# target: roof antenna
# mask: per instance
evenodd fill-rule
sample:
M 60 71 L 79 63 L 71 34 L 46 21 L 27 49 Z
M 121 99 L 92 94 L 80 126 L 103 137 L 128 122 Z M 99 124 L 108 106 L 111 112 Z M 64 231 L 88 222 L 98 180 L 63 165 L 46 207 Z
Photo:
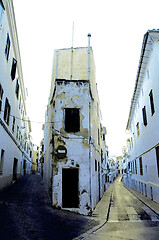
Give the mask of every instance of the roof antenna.
M 91 33 L 88 33 L 87 38 L 88 36 L 88 79 L 90 82 L 90 43 Z
M 74 36 L 74 22 L 73 20 L 72 29 L 72 41 L 71 54 L 71 65 L 70 76 L 70 80 L 72 80 L 73 68 L 73 50 Z
M 74 37 L 74 22 L 73 20 L 72 27 L 72 47 L 73 49 Z

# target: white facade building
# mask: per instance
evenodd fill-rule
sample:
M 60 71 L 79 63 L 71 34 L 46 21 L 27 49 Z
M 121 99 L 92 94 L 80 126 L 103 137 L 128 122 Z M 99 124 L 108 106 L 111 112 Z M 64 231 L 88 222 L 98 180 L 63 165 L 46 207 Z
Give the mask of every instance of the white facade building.
M 0 70 L 0 189 L 6 186 L 23 174 L 30 173 L 31 169 L 31 162 L 32 146 L 30 137 L 31 125 L 26 113 L 26 107 L 25 103 L 26 99 L 26 96 L 23 79 L 19 47 L 17 33 L 12 0 L 4 0 L 0 2 Z
M 52 80 L 48 108 L 46 114 L 46 121 L 44 135 L 44 167 L 43 165 L 44 178 L 52 197 L 52 203 L 54 206 L 87 215 L 91 213 L 104 192 L 104 171 L 102 171 L 102 167 L 106 161 L 106 157 L 104 151 L 106 150 L 105 139 L 106 129 L 102 127 L 101 123 L 99 99 L 95 79 L 95 67 L 92 48 L 79 48 L 61 49 L 55 51 L 53 69 Z
M 159 100 L 158 96 L 159 82 L 159 73 L 158 69 L 159 63 L 159 30 L 149 30 L 144 36 L 141 53 L 137 75 L 130 111 L 127 125 L 127 129 L 130 133 L 130 138 L 128 144 L 128 168 L 130 172 L 127 179 L 130 187 L 135 189 L 157 202 L 159 202 L 159 136 L 158 132 L 159 124 Z

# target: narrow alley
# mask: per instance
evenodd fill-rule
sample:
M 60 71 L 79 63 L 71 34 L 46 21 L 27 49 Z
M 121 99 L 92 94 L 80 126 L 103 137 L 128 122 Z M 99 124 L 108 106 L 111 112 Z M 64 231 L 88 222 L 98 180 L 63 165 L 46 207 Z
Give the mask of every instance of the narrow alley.
M 1 218 L 0 229 L 0 240 L 47 240 L 51 239 L 58 240 L 69 240 L 87 231 L 98 224 L 98 222 L 90 219 L 90 217 L 85 217 L 81 215 L 55 209 L 51 207 L 51 203 L 46 191 L 42 178 L 38 175 L 27 175 L 20 178 L 20 179 L 3 191 L 0 192 L 0 214 Z

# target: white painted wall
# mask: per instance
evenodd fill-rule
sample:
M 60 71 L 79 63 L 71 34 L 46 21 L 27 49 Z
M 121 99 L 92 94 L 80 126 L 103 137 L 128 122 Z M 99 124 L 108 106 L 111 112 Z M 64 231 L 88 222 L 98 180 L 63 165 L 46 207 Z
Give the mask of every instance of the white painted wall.
M 11 0 L 7 1 L 4 1 L 5 9 L 2 14 L 1 20 L 0 33 L 0 60 L 1 58 L 0 67 L 0 83 L 4 91 L 2 101 L 2 105 L 0 113 L 0 159 L 1 157 L 1 150 L 4 149 L 4 160 L 3 171 L 0 175 L 0 188 L 4 187 L 12 181 L 13 177 L 13 166 L 14 158 L 18 159 L 17 172 L 18 177 L 22 174 L 24 174 L 23 168 L 25 159 L 27 163 L 26 166 L 26 173 L 30 173 L 31 169 L 31 164 L 30 151 L 32 151 L 32 147 L 29 135 L 30 128 L 25 106 L 26 98 L 21 65 L 20 55 L 15 22 L 13 6 Z M 5 101 L 7 97 L 11 107 L 9 125 L 4 121 L 4 117 Z M 13 57 L 17 60 L 17 64 L 16 75 L 14 80 L 11 79 L 11 72 Z M 9 57 L 7 61 L 5 53 L 6 42 L 7 38 L 7 34 L 9 34 L 11 44 L 10 46 Z M 19 98 L 17 99 L 15 92 L 16 87 L 16 83 L 17 77 L 19 82 Z M 13 115 L 15 118 L 15 127 L 14 132 L 12 131 Z M 16 137 L 17 133 L 17 126 L 19 126 L 18 138 Z M 27 145 L 26 150 L 24 145 Z M 21 103 L 19 102 L 21 97 Z M 20 134 L 22 138 L 19 138 Z
M 137 165 L 137 174 L 132 172 L 131 179 L 131 186 L 151 198 L 153 194 L 153 200 L 159 202 L 159 180 L 157 166 L 156 154 L 155 145 L 159 144 L 159 137 L 158 133 L 159 123 L 159 101 L 158 97 L 159 81 L 158 82 L 159 76 L 158 66 L 159 64 L 159 52 L 158 54 L 159 46 L 159 42 L 156 40 L 159 39 L 159 33 L 157 33 L 158 36 L 154 40 L 151 47 L 150 51 L 149 58 L 146 68 L 144 71 L 143 82 L 139 82 L 141 85 L 138 99 L 136 103 L 134 115 L 133 113 L 132 118 L 131 126 L 129 126 L 130 135 L 129 152 L 130 157 L 129 158 L 130 162 L 136 159 Z M 152 88 L 153 94 L 155 112 L 152 116 L 151 110 L 149 94 Z M 146 105 L 147 121 L 147 126 L 145 126 L 143 122 L 142 109 Z M 142 156 L 143 168 L 143 175 L 140 175 L 139 156 Z M 139 121 L 140 134 L 137 138 L 137 132 L 136 125 Z M 134 137 L 132 136 L 134 132 Z

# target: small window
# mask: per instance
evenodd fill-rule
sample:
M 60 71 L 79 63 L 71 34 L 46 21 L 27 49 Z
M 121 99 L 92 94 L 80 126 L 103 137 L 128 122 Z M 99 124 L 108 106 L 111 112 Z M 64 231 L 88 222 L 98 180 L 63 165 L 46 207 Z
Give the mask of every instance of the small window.
M 156 156 L 157 164 L 158 176 L 159 178 L 159 146 L 157 146 L 156 149 Z
M 79 132 L 80 130 L 80 120 L 79 109 L 77 108 L 66 108 L 65 111 L 65 131 L 68 132 Z
M 19 98 L 19 84 L 18 77 L 16 81 L 16 86 L 15 91 L 17 99 Z
M 139 123 L 139 121 L 136 126 L 137 130 L 137 136 L 139 139 L 140 134 Z
M 144 105 L 144 108 L 142 110 L 143 118 L 143 122 L 146 127 L 147 125 L 147 118 L 146 111 L 146 107 Z
M 16 139 L 17 141 L 19 137 L 19 126 L 17 126 Z
M 95 160 L 95 171 L 97 171 L 97 160 Z
M 140 157 L 139 160 L 140 171 L 140 175 L 143 175 L 143 170 L 142 157 Z
M 152 116 L 155 112 L 154 103 L 153 97 L 153 94 L 152 89 L 149 94 L 150 100 L 151 112 Z
M 1 150 L 0 163 L 0 175 L 4 174 L 3 173 L 4 157 L 4 152 L 5 152 L 2 148 Z
M 103 134 L 103 141 L 105 141 L 105 134 Z
M 13 81 L 15 79 L 16 71 L 17 62 L 16 59 L 13 58 L 12 66 L 11 73 L 11 77 Z
M 135 172 L 137 175 L 137 163 L 135 159 Z
M 13 134 L 15 130 L 15 117 L 13 116 L 12 129 Z
M 7 33 L 7 38 L 5 50 L 5 54 L 7 61 L 8 61 L 10 49 L 11 42 L 10 41 L 9 33 Z
M 1 84 L 0 85 L 0 111 L 1 113 L 2 106 L 3 92 L 3 90 Z
M 98 145 L 100 145 L 100 131 L 98 127 Z
M 8 99 L 6 98 L 5 104 L 4 117 L 5 122 L 9 125 L 10 115 L 10 109 L 11 109 Z

